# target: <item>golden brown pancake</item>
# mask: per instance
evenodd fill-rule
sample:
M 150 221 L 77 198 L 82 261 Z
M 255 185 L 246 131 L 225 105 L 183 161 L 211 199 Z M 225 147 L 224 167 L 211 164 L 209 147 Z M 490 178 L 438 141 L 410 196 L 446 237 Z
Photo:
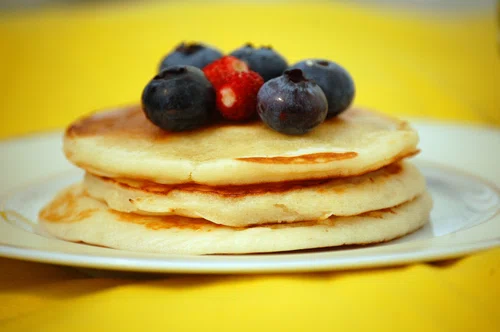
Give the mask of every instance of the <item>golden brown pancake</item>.
M 349 244 L 363 244 L 387 241 L 415 231 L 427 222 L 432 205 L 432 200 L 426 192 L 412 200 L 391 208 L 365 213 L 357 216 L 345 217 L 333 217 L 320 221 L 306 221 L 289 224 L 269 224 L 250 227 L 241 227 L 237 228 L 218 225 L 205 220 L 176 216 L 143 216 L 135 214 L 113 211 L 103 203 L 88 196 L 81 185 L 75 185 L 62 192 L 40 212 L 40 224 L 46 232 L 64 240 L 91 244 L 126 250 L 157 253 L 190 255 L 228 253 L 233 254 L 286 251 L 291 250 L 328 247 Z
M 425 179 L 416 167 L 406 162 L 390 164 L 379 170 L 356 177 L 246 185 L 226 186 L 212 186 L 193 184 L 166 185 L 137 180 L 104 178 L 87 173 L 83 184 L 89 195 L 107 203 L 110 208 L 118 211 L 154 215 L 178 215 L 196 218 L 202 218 L 218 224 L 237 227 L 266 223 L 286 223 L 307 220 L 322 220 L 333 216 L 348 216 L 395 206 L 412 199 L 425 191 Z
M 64 151 L 71 162 L 93 174 L 111 178 L 139 179 L 164 184 L 174 184 L 193 183 L 209 185 L 237 185 L 356 176 L 374 171 L 417 152 L 418 135 L 406 122 L 371 111 L 353 108 L 332 119 L 327 120 L 308 134 L 299 136 L 289 136 L 271 130 L 261 121 L 242 123 L 219 122 L 197 130 L 178 133 L 166 132 L 150 123 L 139 107 L 132 107 L 92 115 L 75 122 L 67 129 L 64 140 Z

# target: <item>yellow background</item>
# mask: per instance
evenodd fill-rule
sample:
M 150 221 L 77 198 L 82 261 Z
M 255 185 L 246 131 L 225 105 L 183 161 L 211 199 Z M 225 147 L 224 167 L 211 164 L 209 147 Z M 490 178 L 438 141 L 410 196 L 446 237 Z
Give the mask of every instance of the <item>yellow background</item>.
M 489 125 L 500 125 L 500 70 L 495 13 L 446 15 L 438 13 L 419 14 L 319 2 L 312 4 L 207 4 L 203 2 L 76 8 L 72 7 L 0 14 L 0 138 L 63 127 L 75 118 L 93 110 L 138 102 L 143 87 L 153 75 L 161 57 L 181 40 L 204 41 L 229 51 L 247 42 L 273 46 L 292 62 L 308 57 L 325 57 L 341 63 L 353 74 L 357 88 L 356 104 L 372 107 L 393 114 Z M 158 331 L 196 330 L 201 331 L 353 331 L 357 330 L 438 331 L 500 331 L 500 248 L 459 260 L 436 264 L 415 264 L 406 267 L 331 273 L 271 276 L 171 277 L 135 279 L 131 276 L 90 278 L 77 270 L 0 258 L 0 331 Z
M 0 137 L 45 129 L 62 128 L 76 117 L 93 110 L 138 102 L 143 88 L 154 74 L 161 57 L 182 40 L 204 41 L 228 52 L 249 41 L 257 44 L 272 45 L 292 63 L 307 57 L 324 57 L 341 63 L 354 77 L 357 89 L 355 104 L 376 108 L 388 113 L 490 124 L 500 124 L 500 66 L 495 13 L 479 14 L 408 13 L 350 5 L 320 3 L 234 4 L 226 3 L 209 5 L 202 1 L 183 4 L 162 4 L 49 9 L 24 13 L 0 15 L 0 108 L 1 112 Z

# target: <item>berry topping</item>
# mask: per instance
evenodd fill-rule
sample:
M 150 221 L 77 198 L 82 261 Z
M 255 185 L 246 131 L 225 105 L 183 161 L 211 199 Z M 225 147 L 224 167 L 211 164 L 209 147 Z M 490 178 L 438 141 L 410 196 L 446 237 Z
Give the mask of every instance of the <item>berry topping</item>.
M 210 63 L 222 57 L 223 55 L 220 51 L 212 47 L 203 44 L 195 43 L 185 43 L 183 42 L 163 58 L 159 69 L 160 73 L 165 68 L 176 65 L 187 65 L 196 67 L 201 69 Z
M 245 72 L 233 73 L 232 76 L 228 77 L 226 83 L 223 84 L 216 89 L 216 101 L 217 107 L 224 118 L 232 120 L 246 120 L 252 117 L 256 113 L 257 95 L 259 90 L 264 83 L 262 77 L 258 74 L 251 71 Z
M 328 105 L 325 95 L 320 87 L 313 81 L 306 79 L 300 69 L 293 69 L 291 70 L 286 70 L 283 75 L 267 82 L 262 86 L 258 94 L 257 101 L 257 111 L 261 119 L 271 128 L 279 132 L 292 135 L 298 135 L 307 133 L 324 121 L 327 115 L 328 109 Z
M 300 62 L 290 67 L 300 69 L 301 69 L 307 78 L 315 81 L 321 88 L 325 94 L 328 102 L 328 117 L 336 116 L 348 108 L 354 98 L 355 92 L 354 82 L 348 72 L 341 66 L 331 61 L 318 59 L 308 59 Z
M 211 84 L 200 69 L 190 66 L 172 66 L 162 71 L 149 82 L 144 89 L 142 95 L 142 103 L 145 114 L 150 121 L 157 126 L 165 130 L 172 131 L 181 131 L 193 129 L 202 126 L 209 120 L 215 109 L 215 92 Z
M 225 83 L 229 77 L 236 73 L 243 72 L 248 72 L 249 69 L 247 64 L 235 57 L 231 56 L 224 56 L 203 68 L 203 71 L 207 78 L 212 84 L 216 88 Z
M 282 75 L 283 71 L 287 69 L 287 63 L 284 58 L 270 47 L 254 48 L 252 44 L 248 44 L 232 52 L 231 55 L 240 59 L 246 62 L 252 71 L 259 73 L 266 82 L 271 79 Z

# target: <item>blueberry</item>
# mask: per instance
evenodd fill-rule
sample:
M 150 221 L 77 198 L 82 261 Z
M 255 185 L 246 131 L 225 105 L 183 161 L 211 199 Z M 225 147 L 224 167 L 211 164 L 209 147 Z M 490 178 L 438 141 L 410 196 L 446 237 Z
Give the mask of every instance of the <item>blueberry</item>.
M 338 115 L 349 107 L 354 98 L 355 92 L 355 88 L 353 80 L 348 72 L 341 66 L 331 61 L 319 59 L 309 59 L 297 63 L 289 68 L 294 68 L 301 69 L 307 78 L 316 82 L 324 92 L 328 102 L 328 117 L 332 117 Z
M 306 79 L 300 69 L 295 69 L 291 70 L 286 70 L 283 75 L 267 82 L 260 88 L 257 98 L 257 111 L 261 119 L 271 128 L 282 133 L 293 135 L 305 134 L 323 122 L 327 116 L 328 106 L 326 98 L 320 87 L 313 81 Z
M 246 62 L 252 71 L 259 73 L 265 81 L 267 81 L 278 76 L 282 75 L 283 71 L 287 69 L 288 64 L 284 58 L 270 47 L 254 48 L 252 44 L 248 44 L 232 52 L 230 55 L 234 56 Z
M 142 95 L 142 101 L 143 109 L 148 119 L 157 126 L 165 130 L 172 131 L 181 131 L 193 129 L 201 126 L 208 122 L 215 109 L 215 92 L 211 84 L 200 69 L 190 66 L 173 66 L 165 69 L 151 80 L 144 89 Z
M 203 44 L 195 43 L 181 43 L 171 52 L 164 57 L 160 65 L 159 71 L 161 72 L 165 68 L 176 65 L 187 65 L 196 67 L 202 69 L 207 65 L 223 56 L 223 54 L 218 50 L 212 47 Z

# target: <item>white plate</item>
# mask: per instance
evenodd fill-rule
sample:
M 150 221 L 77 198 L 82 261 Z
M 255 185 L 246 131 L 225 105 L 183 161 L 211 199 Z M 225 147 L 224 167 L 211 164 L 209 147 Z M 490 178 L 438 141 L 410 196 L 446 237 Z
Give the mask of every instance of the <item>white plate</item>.
M 414 160 L 425 175 L 435 204 L 429 224 L 415 233 L 397 240 L 379 245 L 361 246 L 282 253 L 235 256 L 231 255 L 207 256 L 171 256 L 130 252 L 67 242 L 36 234 L 36 217 L 41 206 L 50 200 L 57 190 L 81 178 L 82 173 L 67 162 L 61 152 L 61 133 L 44 134 L 0 142 L 0 154 L 2 158 L 0 169 L 0 189 L 3 195 L 0 201 L 2 213 L 0 220 L 0 256 L 89 268 L 130 271 L 184 273 L 237 273 L 313 271 L 383 266 L 450 258 L 500 245 L 500 196 L 498 188 L 500 184 L 500 130 L 434 123 L 413 122 L 420 133 L 422 153 Z

